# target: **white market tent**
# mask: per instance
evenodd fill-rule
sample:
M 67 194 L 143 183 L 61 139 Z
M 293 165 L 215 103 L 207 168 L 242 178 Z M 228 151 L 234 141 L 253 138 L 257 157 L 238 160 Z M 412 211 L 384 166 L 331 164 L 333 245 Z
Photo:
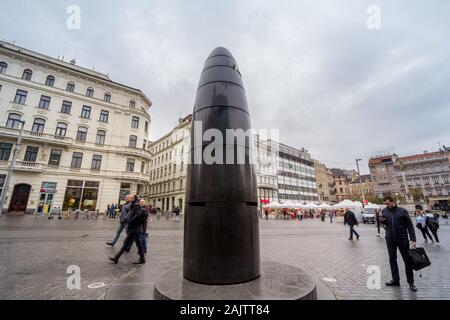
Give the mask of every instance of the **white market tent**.
M 319 207 L 319 208 L 324 209 L 331 209 L 332 207 L 332 206 L 325 203 L 322 203 Z
M 382 205 L 374 204 L 369 202 L 364 208 L 365 209 L 382 209 L 386 206 Z
M 354 212 L 355 215 L 359 223 L 360 222 L 362 221 L 363 206 L 362 205 L 362 202 L 360 206 L 358 203 L 357 203 L 347 199 L 339 203 L 334 206 L 334 208 L 347 208 Z
M 334 208 L 362 208 L 362 204 L 360 205 L 350 200 L 346 199 L 335 205 L 334 204 Z

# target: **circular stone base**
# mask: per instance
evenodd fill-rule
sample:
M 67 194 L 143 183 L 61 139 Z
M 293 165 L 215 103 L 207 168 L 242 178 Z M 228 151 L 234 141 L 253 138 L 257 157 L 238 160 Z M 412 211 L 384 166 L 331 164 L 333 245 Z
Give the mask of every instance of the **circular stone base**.
M 163 274 L 161 281 L 155 284 L 154 291 L 155 299 L 162 300 L 317 300 L 316 284 L 314 279 L 302 269 L 295 267 L 275 262 L 261 262 L 261 276 L 254 280 L 240 284 L 230 285 L 208 285 L 192 282 L 183 278 L 183 272 L 181 266 L 176 267 Z

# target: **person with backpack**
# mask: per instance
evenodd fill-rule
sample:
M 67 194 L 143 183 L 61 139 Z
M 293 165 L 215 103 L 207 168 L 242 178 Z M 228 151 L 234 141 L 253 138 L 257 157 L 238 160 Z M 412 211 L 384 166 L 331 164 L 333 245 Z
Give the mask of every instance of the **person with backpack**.
M 344 225 L 349 225 L 350 231 L 350 236 L 348 240 L 353 240 L 353 234 L 355 234 L 357 238 L 358 241 L 360 237 L 358 233 L 355 231 L 354 226 L 358 226 L 358 222 L 354 213 L 347 208 L 345 210 L 344 221 Z
M 433 214 L 429 213 L 427 214 L 426 215 L 426 225 L 433 235 L 435 239 L 435 244 L 436 246 L 440 246 L 440 243 L 438 235 L 439 223 L 439 221 Z
M 416 292 L 417 289 L 414 283 L 414 277 L 413 266 L 408 255 L 408 249 L 416 247 L 416 237 L 414 227 L 409 212 L 405 209 L 397 206 L 396 200 L 390 196 L 386 196 L 383 200 L 386 208 L 382 210 L 382 214 L 380 218 L 381 223 L 385 226 L 386 234 L 386 243 L 389 257 L 389 261 L 391 270 L 392 280 L 386 283 L 386 286 L 400 286 L 400 278 L 397 260 L 397 250 L 399 250 L 404 262 L 407 281 L 411 291 Z
M 415 206 L 416 222 L 416 226 L 421 232 L 423 236 L 426 243 L 428 242 L 427 237 L 434 243 L 434 241 L 429 231 L 428 227 L 426 223 L 426 218 L 427 218 L 423 213 L 423 208 L 420 204 Z
M 139 261 L 132 264 L 145 264 L 145 255 L 143 246 L 142 241 L 142 235 L 144 232 L 144 225 L 148 217 L 146 209 L 139 204 L 141 199 L 134 195 L 130 199 L 131 201 L 130 212 L 126 218 L 125 222 L 127 225 L 127 236 L 123 243 L 122 247 L 117 254 L 113 257 L 108 258 L 116 264 L 117 264 L 122 254 L 130 248 L 132 243 L 134 242 L 138 249 Z

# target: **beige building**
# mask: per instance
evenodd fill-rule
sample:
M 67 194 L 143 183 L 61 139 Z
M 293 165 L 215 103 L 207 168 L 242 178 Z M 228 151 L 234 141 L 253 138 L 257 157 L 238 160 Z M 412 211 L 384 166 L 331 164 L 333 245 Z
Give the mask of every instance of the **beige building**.
M 354 170 L 347 170 L 343 169 L 333 168 L 331 171 L 333 175 L 334 181 L 334 186 L 335 186 L 333 191 L 336 201 L 340 202 L 346 199 L 352 200 L 352 190 L 351 183 L 358 177 L 358 173 Z
M 367 175 L 362 175 L 353 180 L 350 185 L 352 197 L 351 201 L 352 200 L 361 201 L 362 203 L 363 199 L 369 201 L 374 198 L 375 194 L 374 193 L 372 181 L 370 174 L 365 174 Z
M 5 199 L 3 211 L 28 212 L 45 212 L 54 207 L 69 209 L 104 210 L 108 204 L 121 202 L 126 193 L 140 193 L 149 182 L 148 164 L 151 157 L 146 147 L 150 122 L 149 109 L 152 103 L 140 90 L 112 81 L 107 75 L 78 66 L 75 61 L 65 62 L 4 42 L 0 42 L 0 183 L 2 191 L 15 146 L 23 122 L 23 140 L 17 155 L 17 160 Z
M 335 197 L 333 193 L 334 187 L 334 180 L 332 172 L 326 167 L 326 165 L 318 161 L 319 160 L 314 160 L 317 189 L 319 200 L 322 204 L 324 202 L 330 204 L 336 202 Z
M 190 135 L 192 117 L 191 115 L 179 120 L 179 124 L 170 132 L 148 146 L 152 156 L 150 163 L 150 183 L 147 190 L 143 196 L 147 199 L 149 205 L 160 208 L 163 212 L 169 211 L 178 206 L 183 213 L 184 209 L 188 158 L 190 146 Z
M 372 158 L 369 161 L 369 166 L 371 178 L 373 186 L 374 193 L 379 197 L 383 198 L 385 196 L 398 196 L 401 194 L 400 185 L 396 175 L 396 171 L 394 165 L 398 155 L 393 154 L 389 155 Z

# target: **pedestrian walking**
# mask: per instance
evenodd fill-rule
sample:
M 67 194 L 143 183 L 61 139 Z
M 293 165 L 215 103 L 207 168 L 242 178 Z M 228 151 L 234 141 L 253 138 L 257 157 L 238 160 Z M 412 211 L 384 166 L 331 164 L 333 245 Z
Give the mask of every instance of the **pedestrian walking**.
M 381 223 L 385 225 L 386 229 L 386 241 L 391 271 L 392 280 L 386 283 L 387 286 L 400 286 L 400 278 L 397 260 L 397 249 L 399 250 L 404 262 L 407 281 L 411 291 L 417 291 L 414 281 L 413 267 L 408 256 L 408 249 L 416 247 L 416 237 L 414 227 L 410 216 L 407 210 L 397 206 L 396 200 L 390 196 L 386 196 L 383 200 L 386 207 L 382 212 Z
M 381 221 L 380 222 L 381 214 L 381 210 L 379 209 L 375 209 L 375 221 L 377 229 L 377 237 L 380 237 Z
M 181 211 L 179 207 L 175 207 L 173 211 L 175 215 L 175 220 L 176 222 L 180 222 L 180 213 Z
M 148 234 L 147 230 L 149 214 L 150 211 L 148 206 L 146 206 L 145 201 L 146 200 L 142 199 L 140 201 L 141 208 L 142 206 L 145 210 L 144 215 L 142 218 L 143 222 L 144 220 L 143 227 L 143 231 L 140 236 L 140 238 L 145 255 L 146 253 L 147 255 L 147 250 Z
M 439 223 L 439 221 L 433 214 L 429 213 L 426 216 L 426 225 L 433 235 L 435 240 L 435 244 L 436 246 L 440 246 L 440 243 L 438 235 Z
M 265 209 L 264 213 L 265 215 L 266 220 L 268 220 L 269 213 L 268 209 Z
M 126 231 L 127 235 L 121 248 L 117 254 L 113 257 L 108 258 L 116 264 L 117 264 L 121 256 L 127 249 L 131 247 L 132 243 L 135 243 L 138 249 L 139 261 L 132 264 L 145 264 L 145 255 L 144 250 L 141 239 L 142 239 L 142 234 L 144 231 L 144 223 L 146 222 L 148 215 L 146 209 L 139 204 L 141 199 L 136 196 L 130 196 L 130 210 L 125 220 L 127 227 Z
M 330 223 L 333 223 L 333 212 L 331 211 L 330 210 L 329 215 Z
M 358 226 L 358 222 L 354 213 L 347 208 L 344 210 L 346 211 L 344 217 L 344 225 L 348 225 L 350 229 L 350 233 L 349 240 L 353 240 L 353 234 L 355 234 L 357 238 L 358 241 L 360 237 L 359 234 L 355 231 L 354 227 L 357 226 Z
M 448 217 L 447 212 L 444 212 L 442 216 L 443 220 L 444 220 L 444 224 L 448 224 Z
M 423 213 L 423 207 L 420 205 L 416 205 L 415 207 L 416 221 L 416 226 L 421 232 L 424 238 L 424 240 L 427 244 L 428 241 L 427 236 L 434 244 L 434 241 L 429 231 L 428 227 L 426 223 L 426 218 L 427 218 Z
M 126 195 L 125 198 L 125 203 L 122 207 L 118 225 L 116 231 L 116 233 L 114 239 L 110 242 L 105 243 L 110 246 L 114 246 L 117 242 L 118 241 L 123 230 L 127 228 L 126 221 L 126 219 L 130 211 L 131 205 L 131 195 Z M 115 206 L 113 204 L 111 207 Z

